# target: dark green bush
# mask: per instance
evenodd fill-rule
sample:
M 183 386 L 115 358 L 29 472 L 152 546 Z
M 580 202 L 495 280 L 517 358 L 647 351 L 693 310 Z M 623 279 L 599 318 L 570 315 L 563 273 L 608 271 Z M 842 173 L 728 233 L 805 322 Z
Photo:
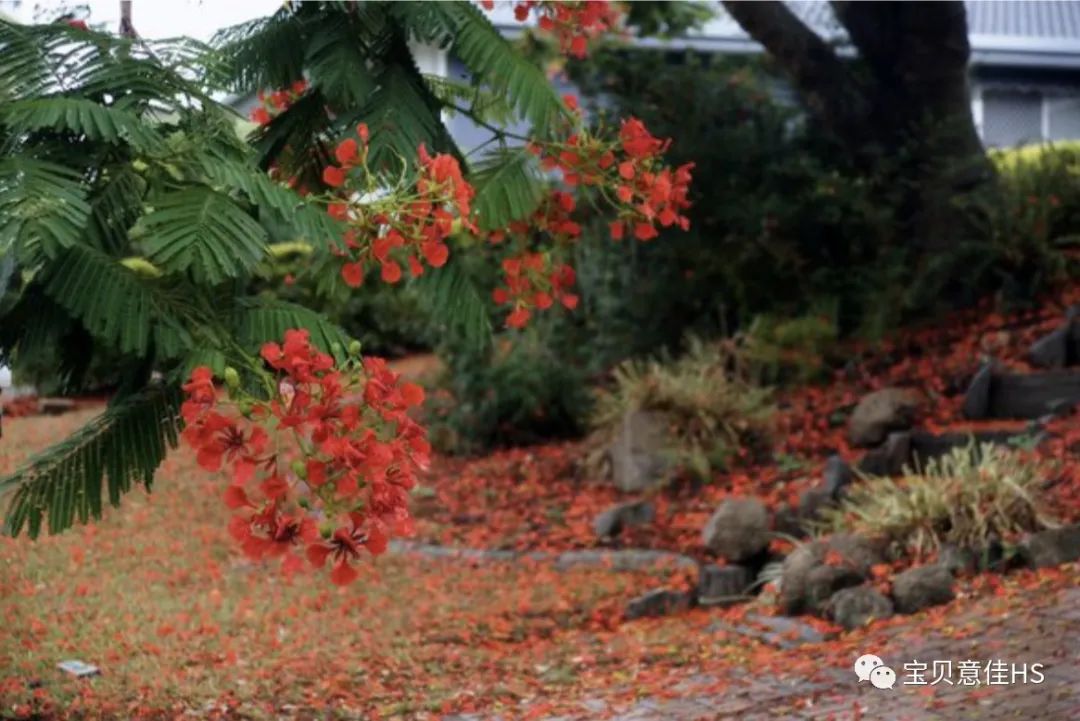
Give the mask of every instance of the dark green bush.
M 621 49 L 597 53 L 575 75 L 603 119 L 631 115 L 641 118 L 655 135 L 675 139 L 669 155 L 673 163 L 695 162 L 690 233 L 671 232 L 645 246 L 587 251 L 593 267 L 582 274 L 582 297 L 592 296 L 588 321 L 600 346 L 639 354 L 674 345 L 688 332 L 709 337 L 735 332 L 763 313 L 775 318 L 800 317 L 810 308 L 829 307 L 839 335 L 879 336 L 905 321 L 964 305 L 995 291 L 1005 299 L 1030 297 L 1068 275 L 1063 248 L 1074 242 L 1080 226 L 1080 187 L 1075 147 L 1040 155 L 1030 151 L 1003 176 L 999 185 L 968 196 L 970 227 L 929 253 L 906 235 L 911 218 L 904 204 L 912 170 L 902 149 L 869 173 L 856 167 L 845 154 L 807 123 L 798 108 L 778 103 L 777 82 L 757 60 Z
M 523 445 L 556 438 L 575 437 L 582 432 L 590 403 L 584 366 L 563 354 L 567 346 L 553 338 L 554 324 L 541 320 L 526 332 L 497 337 L 493 346 L 483 350 L 472 348 L 446 349 L 443 354 L 448 364 L 442 382 L 428 404 L 431 437 L 437 448 L 446 452 L 471 453 L 499 446 Z
M 365 354 L 387 357 L 399 357 L 410 352 L 431 350 L 435 343 L 435 332 L 429 316 L 414 288 L 407 284 L 391 286 L 379 280 L 377 271 L 373 271 L 360 288 L 349 288 L 341 280 L 335 266 L 312 267 L 305 243 L 285 241 L 274 246 L 275 258 L 254 283 L 253 291 L 303 305 L 324 313 L 362 343 Z
M 705 56 L 663 57 L 651 52 L 602 52 L 577 79 L 602 107 L 602 117 L 634 115 L 642 119 L 655 135 L 675 139 L 669 153 L 672 163 L 695 162 L 690 233 L 669 232 L 649 245 L 592 252 L 602 260 L 602 270 L 582 273 L 583 294 L 616 296 L 612 302 L 596 299 L 594 324 L 605 332 L 622 336 L 605 342 L 638 353 L 676 345 L 688 332 L 709 337 L 733 331 L 763 312 L 780 317 L 802 315 L 811 304 L 831 304 L 843 330 L 861 323 L 881 282 L 871 274 L 851 272 L 853 268 L 869 268 L 889 253 L 893 230 L 892 216 L 882 198 L 889 193 L 887 185 L 839 164 L 835 151 L 803 127 L 796 109 L 776 103 L 769 91 L 774 82 L 753 61 L 709 58 Z M 604 285 L 587 287 L 598 278 Z

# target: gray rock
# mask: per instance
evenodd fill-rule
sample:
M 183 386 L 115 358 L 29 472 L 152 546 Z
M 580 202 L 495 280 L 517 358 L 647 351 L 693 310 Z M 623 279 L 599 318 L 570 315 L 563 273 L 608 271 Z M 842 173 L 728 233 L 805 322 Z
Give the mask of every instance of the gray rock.
M 814 541 L 797 546 L 783 561 L 779 602 L 782 612 L 791 615 L 799 613 L 804 609 L 807 579 L 811 571 L 823 562 L 825 554 L 825 544 L 820 541 Z
M 733 498 L 725 501 L 718 507 L 703 529 L 702 543 L 712 551 L 732 562 L 745 561 L 757 555 L 767 547 L 770 540 L 769 517 L 767 509 L 760 500 L 753 498 Z
M 819 486 L 808 489 L 800 494 L 799 501 L 798 516 L 802 525 L 805 526 L 818 519 L 822 510 L 835 504 L 833 496 L 826 488 Z
M 697 600 L 699 604 L 704 606 L 727 605 L 739 602 L 748 592 L 753 582 L 752 572 L 745 567 L 738 565 L 717 566 L 713 565 L 707 565 L 700 568 L 697 590 Z
M 1019 550 L 1020 556 L 1026 564 L 1034 568 L 1042 568 L 1051 567 L 1080 560 L 1080 524 L 1043 531 L 1031 534 L 1021 542 Z
M 985 546 L 980 549 L 976 549 L 977 555 L 977 566 L 978 570 L 983 571 L 1004 572 L 1008 566 L 1009 560 L 1006 556 L 1006 549 L 1004 544 L 998 536 L 992 533 L 988 538 Z
M 836 552 L 842 558 L 842 563 L 853 568 L 862 576 L 868 577 L 873 566 L 882 563 L 883 559 L 878 545 L 859 535 L 848 533 L 839 533 L 830 537 L 827 542 L 828 550 Z
M 842 457 L 834 454 L 827 459 L 823 473 L 823 487 L 832 497 L 838 499 L 843 490 L 855 479 L 852 469 Z
M 954 598 L 952 573 L 944 565 L 934 564 L 910 569 L 899 574 L 894 578 L 892 595 L 897 613 L 911 614 L 933 606 L 950 602 Z
M 1060 369 L 1029 373 L 997 373 L 993 374 L 989 403 L 985 418 L 1037 419 L 1050 415 L 1058 415 L 1069 411 L 1080 402 L 1080 374 L 1071 369 Z
M 688 592 L 665 589 L 656 589 L 629 601 L 623 615 L 628 621 L 640 618 L 661 616 L 679 612 L 690 608 L 693 602 L 693 596 Z
M 1028 357 L 1033 366 L 1050 369 L 1063 368 L 1068 365 L 1070 340 L 1071 340 L 1070 325 L 1067 323 L 1034 342 L 1029 350 Z
M 890 433 L 885 442 L 881 447 L 867 452 L 858 464 L 860 472 L 869 476 L 892 476 L 901 474 L 905 466 L 909 465 L 911 460 L 911 434 L 905 431 Z
M 953 544 L 944 544 L 939 551 L 938 564 L 945 568 L 955 576 L 974 574 L 979 568 L 980 554 L 971 548 L 960 547 Z
M 785 503 L 780 503 L 775 511 L 773 518 L 773 533 L 798 539 L 803 538 L 807 535 L 807 531 L 803 523 L 798 509 L 793 509 Z
M 1046 440 L 1046 435 L 1043 429 L 1044 421 L 1036 420 L 1028 423 L 1024 429 L 1010 430 L 982 430 L 936 434 L 920 430 L 913 431 L 910 435 L 910 451 L 911 463 L 924 467 L 928 461 L 950 454 L 956 448 L 972 448 L 973 453 L 979 454 L 984 444 L 1010 446 L 1019 443 L 1029 444 L 1036 447 Z
M 803 603 L 806 610 L 817 613 L 823 611 L 829 599 L 837 592 L 843 589 L 862 584 L 866 577 L 851 566 L 818 565 L 811 569 L 806 576 Z
M 391 553 L 413 555 L 439 560 L 460 561 L 475 564 L 490 562 L 500 563 L 519 562 L 541 564 L 550 563 L 557 572 L 586 567 L 598 568 L 613 572 L 657 571 L 680 569 L 698 569 L 698 563 L 691 557 L 672 552 L 652 549 L 607 549 L 597 548 L 555 552 L 450 547 L 401 539 L 392 539 L 388 549 Z
M 859 583 L 869 578 L 872 566 L 881 562 L 881 556 L 876 547 L 864 538 L 851 534 L 837 534 L 824 541 L 819 540 L 800 545 L 784 560 L 779 599 L 781 610 L 788 614 L 819 610 L 822 605 L 836 590 Z M 824 563 L 831 550 L 840 557 L 840 562 L 831 566 Z M 830 568 L 835 570 L 817 570 Z
M 640 410 L 626 413 L 618 434 L 609 451 L 612 463 L 612 473 L 615 486 L 623 492 L 639 492 L 661 484 L 671 467 L 671 461 L 667 454 L 670 443 L 668 419 L 665 414 Z
M 561 571 L 584 567 L 597 567 L 616 572 L 653 571 L 672 569 L 696 569 L 698 564 L 693 558 L 677 553 L 653 549 L 581 549 L 562 552 L 554 555 L 535 552 L 528 554 L 531 559 L 542 560 L 553 560 L 555 569 Z
M 911 427 L 918 404 L 918 399 L 915 393 L 909 389 L 895 388 L 886 388 L 871 393 L 863 397 L 855 408 L 849 419 L 848 436 L 851 443 L 856 446 L 874 446 L 884 441 L 890 431 L 905 430 Z
M 829 616 L 833 621 L 847 630 L 851 630 L 864 626 L 871 621 L 891 617 L 894 612 L 893 604 L 890 599 L 869 585 L 861 585 L 839 590 L 827 602 L 826 609 Z
M 599 539 L 617 536 L 623 529 L 652 523 L 655 518 L 655 509 L 652 503 L 644 500 L 616 504 L 601 513 L 594 520 L 593 529 Z
M 983 419 L 989 417 L 991 404 L 991 394 L 995 362 L 991 361 L 984 364 L 973 377 L 967 389 L 962 410 L 963 415 L 970 419 Z

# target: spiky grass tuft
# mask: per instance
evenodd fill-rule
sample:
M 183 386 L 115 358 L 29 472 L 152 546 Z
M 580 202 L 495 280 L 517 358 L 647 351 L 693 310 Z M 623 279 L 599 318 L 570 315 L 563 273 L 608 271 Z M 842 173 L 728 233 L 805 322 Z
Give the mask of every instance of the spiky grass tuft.
M 906 469 L 902 478 L 872 477 L 854 485 L 845 499 L 836 507 L 823 512 L 819 530 L 827 533 L 845 531 L 885 540 L 894 554 L 924 557 L 947 543 L 964 548 L 983 549 L 994 539 L 1010 539 L 1022 533 L 1053 526 L 1054 522 L 1046 512 L 1041 495 L 1045 468 L 1016 452 L 996 445 L 971 443 L 927 464 L 923 469 Z

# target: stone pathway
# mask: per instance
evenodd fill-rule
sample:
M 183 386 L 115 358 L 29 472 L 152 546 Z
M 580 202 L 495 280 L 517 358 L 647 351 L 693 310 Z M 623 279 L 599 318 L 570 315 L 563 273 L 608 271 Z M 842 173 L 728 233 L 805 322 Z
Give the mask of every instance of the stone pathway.
M 896 687 L 878 690 L 868 682 L 858 682 L 851 668 L 823 668 L 813 681 L 804 677 L 755 677 L 742 670 L 729 680 L 723 693 L 694 692 L 717 680 L 702 676 L 685 680 L 674 699 L 647 699 L 615 714 L 598 698 L 582 700 L 580 713 L 547 718 L 542 721 L 574 721 L 603 718 L 625 721 L 858 721 L 1080 721 L 1080 588 L 1071 588 L 1032 602 L 1023 612 L 1000 618 L 987 612 L 989 600 L 980 600 L 968 610 L 931 631 L 909 625 L 887 629 L 865 653 L 875 653 L 896 672 Z M 949 630 L 974 622 L 987 624 L 980 632 L 964 639 L 949 638 Z M 998 666 L 991 667 L 991 685 L 987 683 L 987 664 L 1000 660 L 1009 676 L 1015 667 L 1018 682 L 1002 685 Z M 980 661 L 978 686 L 961 684 L 968 676 L 960 661 Z M 913 661 L 926 664 L 925 686 L 912 685 L 912 672 L 904 667 Z M 939 674 L 945 677 L 945 662 L 951 662 L 950 685 L 943 680 L 934 685 L 933 661 L 940 661 Z M 500 717 L 459 716 L 454 721 L 495 721 Z M 1037 684 L 1032 664 L 1042 664 L 1043 681 Z M 1027 664 L 1029 683 L 1022 683 L 1020 669 Z M 813 646 L 805 646 L 792 653 L 812 653 Z

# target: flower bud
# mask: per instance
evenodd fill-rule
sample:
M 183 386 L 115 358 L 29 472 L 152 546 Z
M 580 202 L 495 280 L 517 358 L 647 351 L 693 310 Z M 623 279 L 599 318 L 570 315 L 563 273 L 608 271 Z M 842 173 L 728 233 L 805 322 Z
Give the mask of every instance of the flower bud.
M 310 510 L 311 506 L 310 500 L 306 496 L 302 496 L 297 500 L 297 504 L 302 508 L 306 510 Z
M 251 403 L 247 401 L 243 401 L 238 404 L 238 409 L 241 415 L 246 419 L 250 419 L 252 415 L 253 408 Z
M 348 351 L 351 356 L 359 356 L 361 352 L 361 344 L 358 340 L 354 340 L 349 344 Z
M 328 540 L 331 538 L 334 532 L 334 528 L 332 524 L 327 522 L 320 525 L 319 531 L 322 538 Z
M 295 475 L 300 478 L 306 480 L 307 476 L 307 471 L 306 464 L 302 460 L 296 459 L 291 463 L 291 468 Z
M 223 377 L 227 386 L 231 390 L 236 390 L 240 385 L 240 376 L 236 369 L 228 366 L 224 371 Z

